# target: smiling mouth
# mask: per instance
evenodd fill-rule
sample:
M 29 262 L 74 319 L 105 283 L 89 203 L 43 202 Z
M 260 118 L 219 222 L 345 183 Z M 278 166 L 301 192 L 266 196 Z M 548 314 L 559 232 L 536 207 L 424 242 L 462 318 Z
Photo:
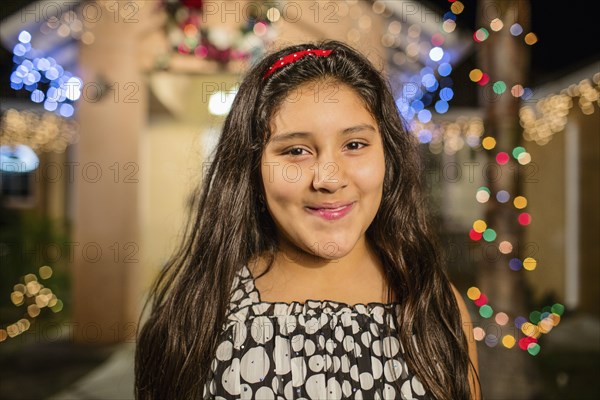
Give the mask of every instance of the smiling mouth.
M 354 203 L 351 203 L 334 209 L 328 208 L 319 208 L 305 207 L 308 212 L 313 215 L 317 216 L 326 220 L 337 220 L 342 218 L 346 215 L 353 209 Z

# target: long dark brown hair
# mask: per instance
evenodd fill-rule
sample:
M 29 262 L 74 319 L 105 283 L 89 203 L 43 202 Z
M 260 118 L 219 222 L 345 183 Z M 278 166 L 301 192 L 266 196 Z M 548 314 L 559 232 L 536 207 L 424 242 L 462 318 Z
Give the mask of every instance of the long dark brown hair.
M 470 399 L 468 374 L 471 367 L 457 303 L 442 264 L 441 257 L 425 214 L 422 191 L 420 158 L 414 136 L 408 133 L 400 117 L 387 79 L 361 54 L 351 47 L 338 41 L 326 41 L 295 45 L 273 52 L 252 66 L 242 82 L 225 122 L 208 171 L 193 198 L 192 214 L 185 232 L 185 239 L 155 281 L 145 307 L 151 303 L 151 312 L 138 337 L 135 362 L 135 391 L 137 399 L 197 399 L 203 397 L 203 386 L 210 378 L 211 367 L 229 306 L 231 286 L 237 271 L 258 255 L 267 254 L 271 261 L 278 248 L 275 226 L 269 212 L 261 212 L 259 200 L 263 190 L 260 175 L 260 160 L 270 133 L 270 121 L 284 98 L 302 84 L 324 80 L 344 84 L 354 89 L 379 125 L 383 144 L 386 170 L 381 204 L 376 216 L 366 232 L 366 237 L 381 259 L 388 282 L 396 300 L 403 304 L 397 322 L 405 359 L 410 369 L 436 399 Z M 263 73 L 279 58 L 293 52 L 316 48 L 334 50 L 328 57 L 307 56 L 277 70 L 264 81 Z

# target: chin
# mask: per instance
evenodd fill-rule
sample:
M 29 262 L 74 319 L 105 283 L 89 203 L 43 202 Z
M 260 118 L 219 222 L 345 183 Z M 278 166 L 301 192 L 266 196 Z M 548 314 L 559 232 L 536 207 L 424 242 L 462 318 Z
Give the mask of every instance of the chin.
M 308 240 L 307 247 L 309 252 L 314 255 L 322 258 L 332 260 L 341 258 L 349 254 L 352 250 L 356 241 L 346 240 L 341 241 L 333 239 L 323 239 L 319 240 L 314 240 L 311 244 Z

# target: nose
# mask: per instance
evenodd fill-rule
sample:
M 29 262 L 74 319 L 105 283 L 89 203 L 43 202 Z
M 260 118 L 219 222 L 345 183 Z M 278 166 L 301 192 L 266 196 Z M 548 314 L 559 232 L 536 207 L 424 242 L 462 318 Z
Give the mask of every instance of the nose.
M 319 157 L 316 163 L 311 168 L 313 175 L 313 186 L 315 190 L 325 190 L 330 192 L 334 192 L 346 186 L 347 186 L 346 171 L 343 163 L 333 157 Z

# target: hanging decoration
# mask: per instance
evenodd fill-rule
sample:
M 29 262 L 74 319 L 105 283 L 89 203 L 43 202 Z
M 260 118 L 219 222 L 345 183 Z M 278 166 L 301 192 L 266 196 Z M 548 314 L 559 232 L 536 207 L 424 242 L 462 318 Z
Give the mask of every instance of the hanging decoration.
M 246 7 L 243 14 L 245 19 L 244 23 L 236 30 L 231 31 L 220 27 L 208 27 L 205 23 L 209 13 L 205 8 L 206 3 L 202 0 L 161 0 L 168 17 L 166 28 L 168 37 L 173 49 L 180 54 L 189 55 L 215 62 L 225 65 L 232 61 L 241 60 L 255 60 L 263 53 L 265 48 L 275 39 L 276 32 L 272 26 L 272 22 L 276 22 L 280 17 L 280 12 L 276 7 L 267 6 L 261 2 L 252 3 L 252 7 Z M 217 4 L 224 7 L 225 2 Z

